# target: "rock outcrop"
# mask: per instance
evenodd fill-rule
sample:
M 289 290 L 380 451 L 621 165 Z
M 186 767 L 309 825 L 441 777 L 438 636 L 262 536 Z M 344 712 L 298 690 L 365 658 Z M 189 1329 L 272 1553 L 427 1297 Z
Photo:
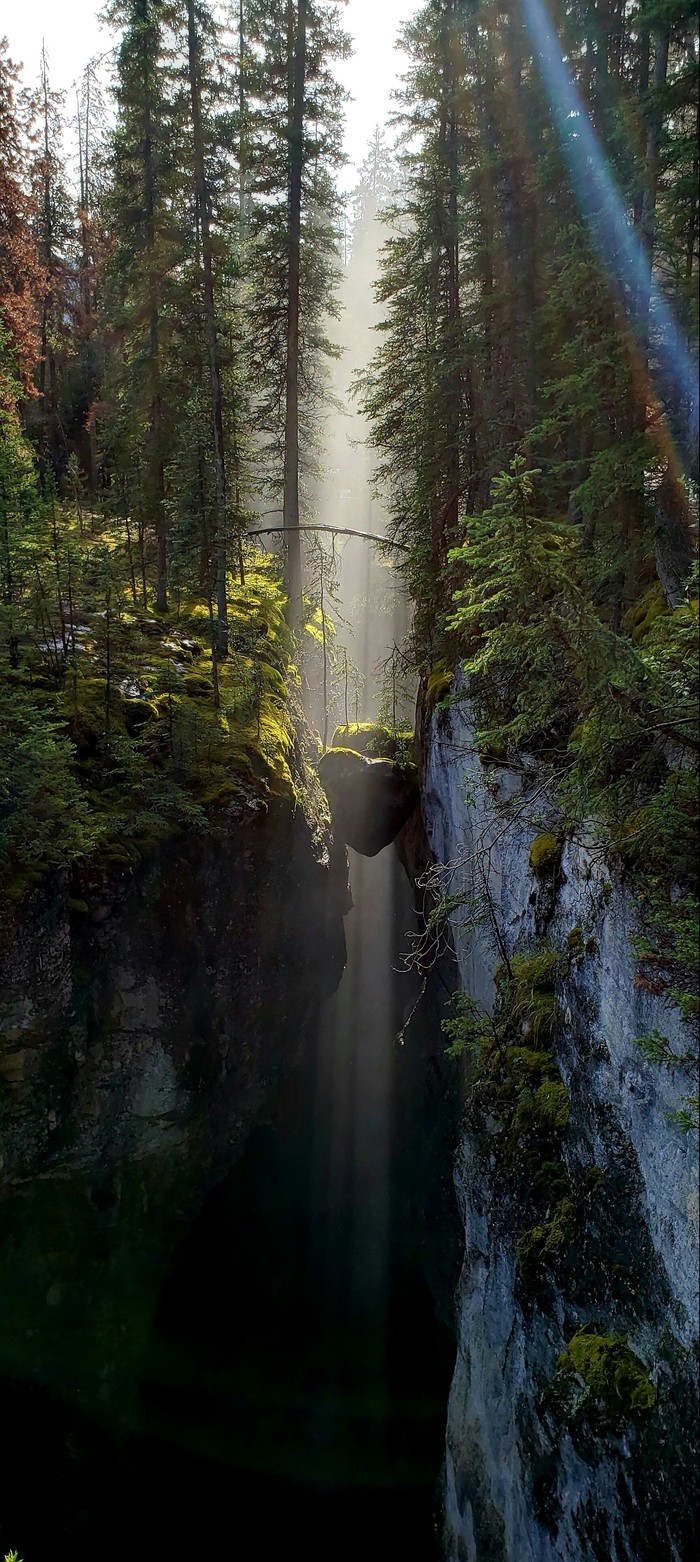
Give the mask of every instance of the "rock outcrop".
M 353 750 L 338 747 L 327 750 L 320 762 L 319 776 L 329 801 L 334 831 L 338 838 L 362 855 L 372 857 L 395 840 L 417 806 L 419 794 L 417 781 L 409 770 L 389 759 L 370 759 Z
M 335 989 L 345 964 L 342 916 L 348 907 L 345 852 L 333 862 L 328 839 L 287 796 L 234 811 L 220 827 L 170 843 L 136 873 L 112 870 L 79 901 L 61 879 L 36 890 L 22 912 L 5 906 L 0 941 L 0 1289 L 3 1297 L 0 1356 L 14 1374 L 73 1398 L 92 1412 L 101 1402 L 130 1420 L 137 1360 L 146 1340 L 169 1255 L 211 1188 L 230 1168 L 315 1023 L 320 999 Z
M 455 1175 L 464 1233 L 464 1261 L 456 1299 L 457 1357 L 448 1411 L 444 1497 L 446 1558 L 457 1562 L 643 1562 L 690 1557 L 696 1543 L 698 1265 L 697 1139 L 672 1117 L 694 1088 L 681 1069 L 646 1062 L 634 1039 L 658 1030 L 678 1055 L 688 1051 L 687 1031 L 669 999 L 640 982 L 630 941 L 636 913 L 628 893 L 592 842 L 563 840 L 555 807 L 547 802 L 535 769 L 518 771 L 479 761 L 464 685 L 464 701 L 435 712 L 427 724 L 423 810 L 426 832 L 447 893 L 473 901 L 475 881 L 488 894 L 506 954 L 548 946 L 564 955 L 555 987 L 552 1056 L 568 1100 L 559 1172 L 566 1188 L 574 1190 L 571 1241 L 549 1213 L 551 1246 L 535 1283 L 524 1284 L 518 1250 L 518 1196 L 499 1174 L 498 1123 L 486 1116 L 478 1132 L 467 1118 L 460 1136 Z M 449 921 L 461 986 L 487 1010 L 493 1010 L 495 969 L 502 961 L 490 915 L 468 916 L 455 898 Z M 606 1406 L 586 1356 L 624 1351 L 641 1386 L 636 1410 L 615 1391 Z M 532 842 L 547 835 L 563 842 L 550 874 L 533 862 Z

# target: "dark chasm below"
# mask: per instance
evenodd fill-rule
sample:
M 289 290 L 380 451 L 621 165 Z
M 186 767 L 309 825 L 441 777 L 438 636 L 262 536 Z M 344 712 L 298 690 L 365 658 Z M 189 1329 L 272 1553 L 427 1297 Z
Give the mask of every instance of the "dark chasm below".
M 242 1157 L 209 1197 L 164 1278 L 156 1321 L 140 1379 L 137 1429 L 85 1422 L 69 1407 L 71 1339 L 66 1339 L 66 1399 L 8 1381 L 3 1386 L 2 1465 L 6 1532 L 21 1538 L 22 1562 L 106 1562 L 209 1557 L 249 1562 L 299 1554 L 309 1562 L 358 1562 L 358 1558 L 423 1562 L 439 1557 L 439 1483 L 447 1403 L 455 1349 L 449 1323 L 455 1252 L 448 1119 L 437 1059 L 444 1046 L 431 993 L 419 1004 L 403 1043 L 396 1039 L 418 996 L 419 979 L 401 965 L 414 915 L 411 888 L 392 847 L 370 860 L 350 854 L 354 907 L 346 922 L 348 962 L 338 993 L 322 1007 L 316 1047 L 288 1077 L 265 1122 L 254 1129 Z

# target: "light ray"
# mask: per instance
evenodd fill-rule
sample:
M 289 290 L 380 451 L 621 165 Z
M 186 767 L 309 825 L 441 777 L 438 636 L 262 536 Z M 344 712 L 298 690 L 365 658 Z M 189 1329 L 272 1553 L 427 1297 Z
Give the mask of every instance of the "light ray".
M 563 58 L 560 42 L 542 0 L 522 0 L 522 7 L 540 73 L 572 179 L 572 185 L 593 242 L 607 272 L 624 299 L 630 328 L 640 344 L 644 328 L 634 317 L 634 299 L 649 297 L 650 321 L 654 350 L 664 377 L 673 386 L 681 405 L 685 448 L 692 451 L 698 438 L 698 369 L 686 347 L 679 328 L 653 276 L 649 279 L 649 259 L 627 216 L 625 206 L 582 99 Z

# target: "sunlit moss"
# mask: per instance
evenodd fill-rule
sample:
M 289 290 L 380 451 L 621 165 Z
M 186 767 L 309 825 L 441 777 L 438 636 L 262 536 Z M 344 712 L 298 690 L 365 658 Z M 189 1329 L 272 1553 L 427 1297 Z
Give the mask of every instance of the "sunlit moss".
M 213 682 L 208 676 L 194 672 L 187 675 L 184 679 L 183 686 L 185 694 L 191 698 L 211 699 L 213 695 Z
M 62 856 L 57 856 L 52 833 L 14 831 L 16 861 L 6 861 L 7 876 L 20 898 L 65 857 L 76 863 L 76 901 L 84 900 L 79 882 L 89 883 L 114 869 L 130 871 L 163 841 L 181 830 L 200 829 L 232 808 L 264 805 L 272 794 L 285 797 L 296 807 L 302 760 L 294 758 L 297 740 L 288 691 L 299 679 L 292 661 L 293 643 L 285 619 L 285 599 L 275 568 L 262 557 L 250 560 L 244 586 L 230 578 L 228 612 L 229 654 L 212 661 L 212 617 L 208 601 L 172 591 L 170 610 L 161 614 L 133 599 L 126 547 L 118 525 L 103 537 L 96 521 L 87 552 L 67 516 L 64 534 L 80 557 L 80 573 L 74 584 L 75 635 L 69 626 L 65 664 L 59 647 L 52 667 L 27 665 L 17 680 L 0 667 L 2 686 L 13 700 L 15 684 L 33 707 L 41 705 L 65 748 L 66 762 L 76 794 L 61 830 Z
M 434 705 L 441 701 L 449 691 L 454 677 L 454 669 L 446 666 L 444 662 L 438 662 L 431 671 L 427 680 L 426 691 L 428 703 Z

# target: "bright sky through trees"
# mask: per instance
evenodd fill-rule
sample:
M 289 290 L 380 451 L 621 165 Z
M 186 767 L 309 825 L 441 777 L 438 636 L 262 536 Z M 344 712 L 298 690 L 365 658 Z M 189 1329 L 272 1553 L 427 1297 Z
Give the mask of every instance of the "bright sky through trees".
M 355 170 L 363 158 L 375 123 L 385 121 L 391 109 L 391 92 L 406 61 L 394 45 L 399 27 L 416 12 L 418 0 L 350 0 L 343 22 L 353 39 L 355 54 L 338 71 L 354 101 L 348 103 L 346 145 L 350 165 L 341 176 L 341 185 L 352 189 Z M 23 63 L 25 79 L 32 82 L 38 76 L 41 41 L 45 40 L 54 87 L 68 90 L 90 57 L 114 45 L 109 29 L 99 24 L 100 0 L 70 0 L 60 7 L 55 0 L 29 0 L 7 13 L 0 28 L 8 37 L 12 58 Z

